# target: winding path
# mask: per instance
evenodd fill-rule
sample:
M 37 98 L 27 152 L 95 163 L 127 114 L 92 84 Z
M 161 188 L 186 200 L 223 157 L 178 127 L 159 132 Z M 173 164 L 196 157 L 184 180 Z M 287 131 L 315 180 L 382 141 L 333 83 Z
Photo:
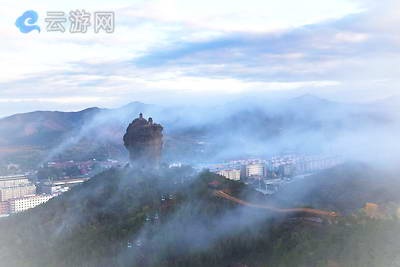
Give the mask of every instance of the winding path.
M 315 209 L 307 208 L 286 208 L 288 209 L 280 208 L 276 208 L 271 206 L 265 205 L 255 204 L 247 202 L 232 196 L 226 193 L 221 190 L 217 190 L 219 191 L 215 191 L 215 195 L 234 202 L 238 204 L 251 207 L 268 210 L 281 213 L 290 213 L 301 212 L 308 213 L 316 215 L 320 215 L 333 217 L 337 217 L 339 215 L 335 212 L 329 211 L 324 211 Z

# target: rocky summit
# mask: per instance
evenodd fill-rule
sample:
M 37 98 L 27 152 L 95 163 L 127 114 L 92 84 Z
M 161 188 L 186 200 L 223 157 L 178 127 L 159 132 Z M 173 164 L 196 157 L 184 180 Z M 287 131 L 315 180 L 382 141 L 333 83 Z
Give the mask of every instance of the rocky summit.
M 131 166 L 138 168 L 146 169 L 151 168 L 157 168 L 160 162 L 163 143 L 163 133 L 162 135 L 163 128 L 160 124 L 154 123 L 152 118 L 145 119 L 142 113 L 140 113 L 139 118 L 134 119 L 129 125 L 125 134 L 123 138 L 125 147 L 129 151 Z

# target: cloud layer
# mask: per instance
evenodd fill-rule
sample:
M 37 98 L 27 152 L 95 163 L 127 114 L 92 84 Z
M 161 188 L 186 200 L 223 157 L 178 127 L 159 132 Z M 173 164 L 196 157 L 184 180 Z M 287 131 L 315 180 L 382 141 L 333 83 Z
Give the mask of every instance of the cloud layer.
M 224 99 L 234 99 L 246 94 L 266 94 L 270 93 L 297 94 L 309 92 L 325 97 L 349 101 L 365 101 L 395 94 L 398 77 L 396 65 L 399 59 L 399 38 L 397 2 L 389 0 L 377 2 L 336 0 L 325 3 L 314 0 L 300 1 L 286 0 L 282 2 L 254 0 L 245 2 L 239 1 L 187 1 L 179 0 L 157 1 L 128 1 L 121 0 L 109 4 L 104 1 L 82 4 L 77 1 L 62 5 L 40 0 L 33 9 L 39 13 L 39 25 L 45 30 L 44 18 L 47 11 L 66 11 L 83 8 L 91 12 L 102 10 L 116 11 L 116 28 L 114 34 L 63 34 L 46 32 L 21 34 L 12 22 L 25 11 L 24 2 L 4 5 L 1 23 L 7 26 L 0 29 L 3 39 L 1 45 L 0 101 L 2 105 L 0 116 L 33 109 L 51 109 L 72 110 L 96 105 L 112 107 L 136 100 L 155 103 L 198 102 L 202 99 L 214 99 L 215 104 Z

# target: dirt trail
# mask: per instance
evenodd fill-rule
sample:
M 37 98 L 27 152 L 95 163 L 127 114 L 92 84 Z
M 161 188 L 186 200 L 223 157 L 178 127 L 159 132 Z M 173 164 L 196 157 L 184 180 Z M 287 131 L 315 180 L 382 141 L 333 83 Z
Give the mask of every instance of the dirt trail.
M 319 215 L 329 216 L 333 217 L 337 217 L 339 215 L 335 212 L 318 210 L 317 209 L 303 208 L 286 208 L 288 209 L 280 208 L 276 208 L 271 206 L 265 205 L 255 204 L 247 202 L 232 196 L 220 190 L 219 191 L 215 191 L 216 196 L 218 196 L 228 200 L 232 201 L 241 205 L 257 208 L 264 209 L 276 212 L 285 213 L 290 213 L 301 212 Z

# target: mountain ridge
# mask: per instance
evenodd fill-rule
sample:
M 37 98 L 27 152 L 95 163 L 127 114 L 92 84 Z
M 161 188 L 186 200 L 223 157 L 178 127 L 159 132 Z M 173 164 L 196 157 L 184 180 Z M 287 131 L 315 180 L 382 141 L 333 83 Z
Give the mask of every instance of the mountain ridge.
M 278 102 L 250 102 L 222 104 L 213 108 L 185 107 L 165 107 L 136 101 L 115 109 L 110 109 L 94 107 L 75 112 L 38 111 L 28 113 L 16 114 L 0 120 L 0 160 L 14 155 L 16 149 L 20 155 L 26 152 L 26 148 L 38 150 L 53 155 L 53 151 L 75 146 L 79 146 L 79 151 L 94 151 L 111 145 L 115 151 L 124 150 L 120 139 L 130 122 L 142 112 L 145 116 L 151 116 L 158 122 L 165 126 L 166 146 L 166 154 L 173 160 L 180 160 L 174 156 L 178 155 L 184 158 L 201 157 L 205 159 L 210 156 L 223 157 L 232 152 L 232 147 L 241 147 L 230 158 L 238 155 L 257 154 L 262 153 L 267 143 L 275 140 L 275 143 L 285 142 L 279 138 L 285 138 L 294 141 L 282 149 L 292 150 L 305 146 L 312 146 L 312 152 L 319 144 L 313 144 L 305 140 L 295 140 L 310 133 L 320 140 L 326 142 L 345 131 L 363 130 L 371 125 L 380 125 L 385 122 L 386 113 L 375 108 L 359 108 L 350 104 L 334 102 L 310 95 L 306 95 Z M 272 143 L 268 149 L 270 153 L 279 153 L 278 147 Z

